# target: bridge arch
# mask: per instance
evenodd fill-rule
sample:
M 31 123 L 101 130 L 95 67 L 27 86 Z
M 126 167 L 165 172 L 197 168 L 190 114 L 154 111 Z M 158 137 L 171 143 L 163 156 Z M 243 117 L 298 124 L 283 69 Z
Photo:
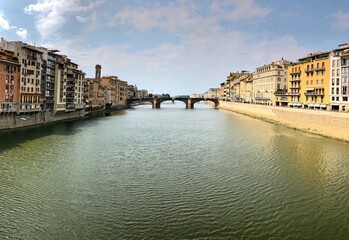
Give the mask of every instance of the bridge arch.
M 130 99 L 127 99 L 127 107 L 130 107 L 132 103 L 138 102 L 142 103 L 146 103 L 147 102 L 152 104 L 152 108 L 154 108 L 154 99 L 152 98 L 134 98 Z
M 135 98 L 127 99 L 127 107 L 130 107 L 133 102 L 149 102 L 151 103 L 153 108 L 160 108 L 162 102 L 168 101 L 172 101 L 172 102 L 176 101 L 180 101 L 184 103 L 185 103 L 187 109 L 191 109 L 194 108 L 195 103 L 202 101 L 210 101 L 214 103 L 216 108 L 217 107 L 219 106 L 219 100 L 215 98 L 188 98 L 176 97 L 174 98 Z
M 213 103 L 214 103 L 214 107 L 217 108 L 219 105 L 219 100 L 214 98 L 192 98 L 191 101 L 190 106 L 191 104 L 190 108 L 194 108 L 195 103 L 203 101 L 209 101 Z

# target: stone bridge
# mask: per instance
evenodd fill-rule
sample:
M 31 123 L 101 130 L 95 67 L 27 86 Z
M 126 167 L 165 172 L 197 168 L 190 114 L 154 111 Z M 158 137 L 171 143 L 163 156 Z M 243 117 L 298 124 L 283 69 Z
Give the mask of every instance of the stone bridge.
M 172 102 L 176 101 L 180 101 L 185 103 L 187 109 L 192 109 L 194 108 L 194 104 L 201 101 L 210 101 L 214 103 L 216 108 L 217 106 L 218 108 L 219 103 L 218 99 L 214 98 L 187 98 L 183 97 L 165 98 L 158 98 L 148 97 L 146 98 L 135 98 L 127 99 L 127 107 L 130 107 L 131 104 L 137 102 L 149 102 L 152 104 L 152 108 L 156 108 L 156 109 L 160 108 L 162 102 L 168 101 L 172 101 Z

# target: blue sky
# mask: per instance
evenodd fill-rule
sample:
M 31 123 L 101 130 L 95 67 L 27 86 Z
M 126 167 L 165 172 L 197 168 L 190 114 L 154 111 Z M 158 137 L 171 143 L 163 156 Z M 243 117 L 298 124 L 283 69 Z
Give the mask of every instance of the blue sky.
M 102 64 L 102 75 L 116 75 L 120 78 L 154 93 L 187 94 L 204 92 L 211 87 L 218 87 L 230 72 L 245 70 L 253 72 L 255 68 L 282 58 L 293 61 L 315 51 L 326 51 L 336 48 L 338 44 L 349 42 L 349 0 L 295 0 L 291 1 L 267 0 L 104 0 L 0 0 L 0 36 L 8 40 L 19 40 L 53 49 L 58 49 L 80 65 L 81 69 L 87 73 L 87 77 L 93 77 L 95 64 Z

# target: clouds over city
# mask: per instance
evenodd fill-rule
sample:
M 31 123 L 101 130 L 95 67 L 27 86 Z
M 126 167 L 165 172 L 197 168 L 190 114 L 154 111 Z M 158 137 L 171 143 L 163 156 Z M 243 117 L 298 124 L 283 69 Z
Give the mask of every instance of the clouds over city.
M 36 23 L 35 25 L 38 31 L 43 38 L 47 38 L 53 35 L 56 35 L 64 24 L 66 24 L 70 14 L 84 13 L 88 13 L 95 8 L 100 5 L 105 1 L 103 0 L 99 0 L 93 1 L 83 2 L 79 0 L 39 0 L 37 3 L 31 4 L 25 7 L 24 10 L 25 13 L 35 15 Z M 87 22 L 88 17 L 76 16 L 77 20 L 81 22 Z
M 19 36 L 22 39 L 27 39 L 28 35 L 28 34 L 27 30 L 23 28 L 19 28 L 16 26 L 10 25 L 10 23 L 8 19 L 7 19 L 5 15 L 1 10 L 0 12 L 0 33 L 1 31 L 1 30 L 10 31 L 14 31 L 18 37 Z
M 11 6 L 0 11 L 0 31 L 2 35 L 19 38 L 53 49 L 59 49 L 77 63 L 89 76 L 93 76 L 94 64 L 102 64 L 104 74 L 117 75 L 123 79 L 141 86 L 167 92 L 167 87 L 178 93 L 186 86 L 193 91 L 199 92 L 215 86 L 225 79 L 229 72 L 245 70 L 253 71 L 257 67 L 282 58 L 293 61 L 312 51 L 326 50 L 334 48 L 336 44 L 344 42 L 349 28 L 349 14 L 340 9 L 348 9 L 349 3 L 332 4 L 325 0 L 303 2 L 299 8 L 299 3 L 269 0 L 161 0 L 134 1 L 124 0 L 30 0 L 15 3 L 5 0 L 0 0 L 7 2 L 1 6 Z M 316 14 L 312 12 L 316 7 Z
M 349 12 L 346 13 L 342 12 L 338 12 L 330 16 L 330 18 L 332 21 L 332 27 L 337 30 L 346 31 L 344 30 L 349 30 Z

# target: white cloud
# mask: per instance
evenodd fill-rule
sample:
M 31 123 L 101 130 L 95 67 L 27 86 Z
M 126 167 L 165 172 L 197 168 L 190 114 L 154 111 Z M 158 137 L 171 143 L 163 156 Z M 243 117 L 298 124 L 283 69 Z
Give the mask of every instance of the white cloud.
M 0 13 L 0 29 L 9 30 L 11 29 L 11 27 L 8 21 L 4 15 L 4 14 L 1 10 Z
M 20 37 L 25 40 L 26 38 L 27 40 L 28 34 L 27 30 L 23 28 L 20 28 L 16 30 L 16 34 Z
M 78 63 L 82 70 L 86 72 L 88 77 L 93 77 L 95 64 L 101 64 L 105 75 L 116 75 L 125 80 L 142 88 L 153 89 L 157 92 L 168 92 L 181 94 L 181 88 L 196 92 L 204 92 L 210 87 L 218 87 L 220 83 L 224 81 L 229 72 L 247 70 L 253 72 L 255 68 L 282 58 L 293 61 L 308 51 L 299 46 L 297 41 L 293 36 L 289 35 L 268 39 L 256 40 L 252 35 L 241 32 L 227 32 L 223 29 L 209 34 L 193 32 L 177 43 L 164 42 L 150 48 L 134 51 L 131 46 L 116 43 L 92 48 L 86 48 L 79 38 L 74 41 L 64 41 L 48 48 L 60 48 L 63 54 L 68 54 L 69 58 Z
M 201 17 L 195 14 L 195 6 L 190 4 L 185 4 L 182 2 L 177 5 L 160 6 L 156 6 L 152 8 L 139 7 L 139 8 L 126 9 L 117 13 L 114 19 L 111 20 L 111 25 L 115 25 L 119 23 L 123 24 L 127 24 L 133 26 L 137 30 L 143 32 L 156 29 L 166 30 L 171 32 L 183 30 L 192 30 L 205 20 Z
M 98 0 L 94 2 L 89 2 L 88 4 L 84 4 L 79 0 L 38 0 L 37 3 L 26 6 L 24 10 L 26 14 L 36 14 L 36 27 L 40 34 L 44 39 L 57 33 L 60 28 L 64 25 L 67 19 L 67 14 L 77 12 L 86 12 L 91 10 L 103 3 L 104 3 L 104 0 Z M 77 18 L 78 21 L 83 21 L 83 18 L 79 17 L 81 18 Z
M 213 0 L 208 9 L 202 9 L 202 6 L 192 3 L 188 3 L 188 1 L 176 1 L 175 3 L 166 5 L 157 5 L 152 8 L 141 7 L 124 9 L 116 13 L 114 17 L 110 20 L 110 25 L 114 26 L 119 24 L 128 25 L 141 32 L 156 30 L 160 30 L 170 32 L 191 32 L 193 31 L 198 32 L 217 31 L 220 27 L 220 22 L 228 20 L 233 22 L 242 21 L 253 21 L 268 16 L 272 10 L 270 7 L 260 7 L 252 0 Z
M 1 10 L 0 13 L 0 30 L 2 29 L 8 31 L 15 31 L 16 35 L 20 37 L 25 40 L 28 36 L 28 33 L 26 29 L 22 28 L 17 28 L 16 26 L 10 25 L 9 21 L 6 18 L 3 12 Z
M 349 13 L 347 13 L 339 12 L 335 14 L 329 17 L 332 18 L 332 28 L 338 30 L 348 30 L 349 28 Z
M 82 23 L 84 23 L 88 22 L 89 18 L 87 17 L 76 16 L 76 20 Z
M 211 10 L 217 18 L 219 16 L 225 19 L 232 21 L 250 20 L 254 20 L 265 17 L 271 13 L 272 9 L 269 7 L 261 7 L 256 4 L 254 0 L 213 0 L 211 6 Z

